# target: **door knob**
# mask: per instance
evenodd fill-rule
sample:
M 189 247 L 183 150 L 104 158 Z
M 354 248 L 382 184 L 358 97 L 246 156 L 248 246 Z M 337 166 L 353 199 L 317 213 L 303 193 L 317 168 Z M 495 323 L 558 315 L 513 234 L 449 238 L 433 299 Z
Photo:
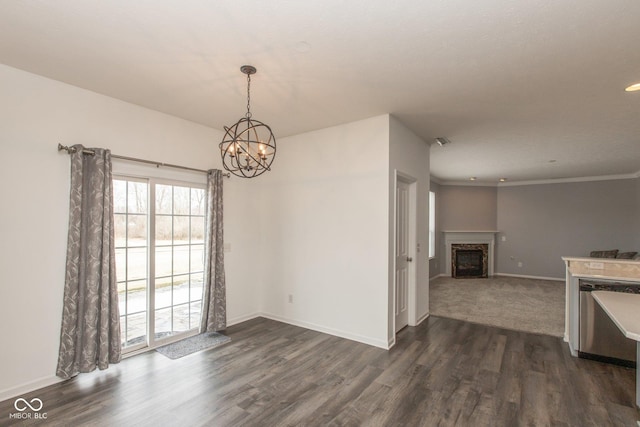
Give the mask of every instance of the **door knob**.
M 412 262 L 412 257 L 407 257 L 406 260 L 408 262 Z

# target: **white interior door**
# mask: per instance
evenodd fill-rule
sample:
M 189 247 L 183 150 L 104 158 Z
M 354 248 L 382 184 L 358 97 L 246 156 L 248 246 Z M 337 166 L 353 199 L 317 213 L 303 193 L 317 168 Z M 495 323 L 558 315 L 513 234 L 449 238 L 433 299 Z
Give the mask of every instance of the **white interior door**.
M 395 271 L 395 332 L 408 325 L 409 275 L 410 264 L 412 261 L 410 249 L 410 184 L 398 180 L 396 190 L 396 235 L 395 250 L 396 254 Z

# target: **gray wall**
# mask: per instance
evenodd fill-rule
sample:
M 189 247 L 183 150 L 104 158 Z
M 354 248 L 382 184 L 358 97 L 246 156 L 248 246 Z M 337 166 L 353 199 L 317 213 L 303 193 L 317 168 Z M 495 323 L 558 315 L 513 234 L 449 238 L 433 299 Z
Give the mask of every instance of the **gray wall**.
M 551 184 L 492 187 L 459 186 L 441 185 L 431 181 L 431 190 L 436 192 L 436 208 L 437 254 L 435 259 L 430 260 L 430 276 L 444 273 L 445 253 L 442 230 L 498 230 L 496 250 L 496 273 L 564 279 L 564 266 L 561 256 L 586 256 L 593 250 L 618 249 L 622 251 L 640 251 L 640 179 L 617 180 Z
M 441 224 L 441 230 L 495 230 L 497 225 L 497 187 L 457 186 L 441 185 L 440 190 Z
M 432 277 L 445 272 L 445 263 L 446 255 L 442 230 L 462 230 L 466 231 L 493 230 L 497 230 L 497 187 L 438 185 L 432 181 L 431 189 L 436 192 L 436 208 L 437 252 L 436 259 L 430 260 L 430 273 Z
M 593 250 L 618 249 L 622 251 L 640 250 L 639 227 L 639 179 L 499 187 L 497 201 L 497 227 L 500 231 L 497 246 L 497 257 L 496 272 L 500 273 L 560 278 L 564 278 L 564 266 L 561 256 L 586 256 Z

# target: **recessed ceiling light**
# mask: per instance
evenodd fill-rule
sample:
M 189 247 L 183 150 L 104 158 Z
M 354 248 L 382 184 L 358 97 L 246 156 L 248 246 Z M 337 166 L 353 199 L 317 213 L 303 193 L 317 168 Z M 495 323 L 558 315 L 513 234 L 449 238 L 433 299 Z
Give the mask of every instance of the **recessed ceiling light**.
M 499 178 L 499 181 L 502 182 L 506 182 L 507 180 L 507 178 Z
M 625 91 L 630 92 L 636 91 L 640 91 L 640 83 L 636 83 L 631 85 L 626 88 L 625 87 Z
M 474 181 L 477 180 L 477 177 L 470 177 L 469 179 L 470 181 Z

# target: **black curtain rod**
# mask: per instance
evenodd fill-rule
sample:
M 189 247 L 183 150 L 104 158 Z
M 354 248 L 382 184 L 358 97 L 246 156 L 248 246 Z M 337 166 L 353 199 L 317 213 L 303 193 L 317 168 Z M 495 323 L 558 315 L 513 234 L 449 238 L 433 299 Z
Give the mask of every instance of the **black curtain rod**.
M 111 157 L 118 159 L 143 163 L 155 165 L 157 167 L 168 167 L 192 171 L 204 173 L 208 173 L 208 171 L 200 169 L 193 168 L 177 165 L 153 161 L 117 155 L 112 154 Z M 70 154 L 76 150 L 73 147 L 65 146 L 59 143 L 58 146 L 58 152 L 63 150 Z M 87 149 L 83 149 L 83 154 L 88 155 L 93 155 L 96 153 L 94 151 Z M 222 175 L 230 179 L 230 173 L 223 173 Z

